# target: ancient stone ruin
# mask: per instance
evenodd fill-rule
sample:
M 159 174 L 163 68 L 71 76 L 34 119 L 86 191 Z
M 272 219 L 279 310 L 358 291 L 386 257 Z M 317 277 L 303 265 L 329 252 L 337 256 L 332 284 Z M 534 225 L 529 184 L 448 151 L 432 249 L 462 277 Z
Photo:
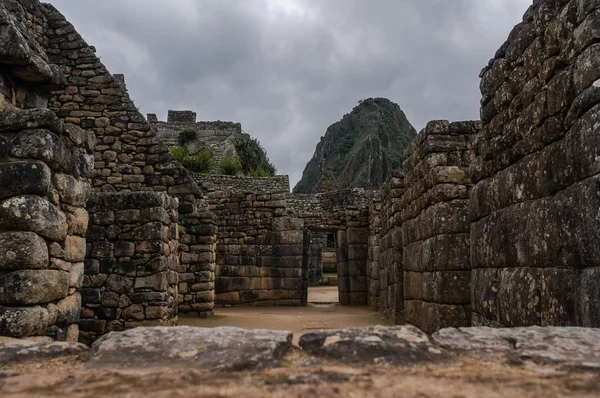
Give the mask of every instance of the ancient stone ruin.
M 193 174 L 172 157 L 168 147 L 183 125 L 201 131 L 238 131 L 240 125 L 204 125 L 190 112 L 170 112 L 168 122 L 141 115 L 129 96 L 122 76 L 110 74 L 91 48 L 57 9 L 34 0 L 3 0 L 0 7 L 0 336 L 35 337 L 91 343 L 106 333 L 141 326 L 177 325 L 178 313 L 209 318 L 217 305 L 306 305 L 308 285 L 320 282 L 323 272 L 335 264 L 341 305 L 369 305 L 395 323 L 405 320 L 428 334 L 447 327 L 479 326 L 510 327 L 539 325 L 600 327 L 600 233 L 599 204 L 600 143 L 597 132 L 600 115 L 600 4 L 596 1 L 535 1 L 481 75 L 481 121 L 431 121 L 409 147 L 402 170 L 396 171 L 379 192 L 354 189 L 310 195 L 291 195 L 288 177 L 257 178 Z

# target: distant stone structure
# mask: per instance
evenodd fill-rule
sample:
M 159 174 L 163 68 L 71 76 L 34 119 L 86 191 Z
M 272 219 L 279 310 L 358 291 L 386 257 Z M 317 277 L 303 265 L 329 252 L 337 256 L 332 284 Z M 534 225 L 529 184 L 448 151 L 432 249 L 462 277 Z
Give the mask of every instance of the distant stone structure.
M 600 58 L 599 53 L 600 6 L 597 2 L 536 0 L 481 76 L 482 103 L 481 122 L 431 121 L 409 146 L 402 170 L 394 172 L 381 191 L 351 189 L 313 195 L 291 195 L 287 176 L 264 178 L 194 175 L 175 160 L 161 137 L 159 126 L 200 126 L 192 112 L 172 112 L 164 125 L 154 117 L 148 123 L 130 100 L 123 76 L 110 74 L 91 48 L 54 7 L 31 0 L 3 0 L 0 9 L 0 61 L 0 335 L 91 342 L 107 332 L 138 326 L 174 325 L 181 313 L 202 317 L 212 316 L 216 304 L 273 305 L 306 305 L 309 280 L 315 281 L 334 262 L 341 305 L 369 305 L 395 322 L 406 320 L 427 332 L 450 326 L 514 326 L 547 325 L 600 327 L 599 179 Z M 210 131 L 241 130 L 238 124 L 212 125 Z
M 196 122 L 196 113 L 188 110 L 184 111 L 180 111 L 168 110 L 167 122 L 159 121 L 155 114 L 148 114 L 147 119 L 153 130 L 162 141 L 169 146 L 178 146 L 180 134 L 184 131 L 189 130 L 196 132 L 197 139 L 185 144 L 191 154 L 193 154 L 205 148 L 209 148 L 215 161 L 215 165 L 211 172 L 214 174 L 220 174 L 219 164 L 223 158 L 237 155 L 233 140 L 237 136 L 242 134 L 242 128 L 240 123 L 215 121 L 211 122 L 206 121 Z

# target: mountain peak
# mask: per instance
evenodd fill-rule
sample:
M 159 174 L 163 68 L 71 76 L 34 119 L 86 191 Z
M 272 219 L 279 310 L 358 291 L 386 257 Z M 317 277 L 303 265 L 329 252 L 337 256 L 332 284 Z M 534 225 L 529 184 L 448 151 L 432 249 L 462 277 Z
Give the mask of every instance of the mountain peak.
M 331 125 L 317 145 L 314 155 L 305 168 L 302 178 L 294 188 L 294 193 L 314 193 L 346 188 L 378 189 L 385 181 L 392 170 L 400 168 L 402 164 L 404 151 L 408 145 L 416 135 L 416 131 L 398 105 L 385 98 L 368 98 L 363 100 L 339 121 Z

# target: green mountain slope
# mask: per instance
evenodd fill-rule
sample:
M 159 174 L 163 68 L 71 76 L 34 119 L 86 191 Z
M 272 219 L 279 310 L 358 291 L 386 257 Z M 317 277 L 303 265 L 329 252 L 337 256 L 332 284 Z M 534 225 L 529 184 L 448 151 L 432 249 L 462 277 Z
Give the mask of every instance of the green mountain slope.
M 305 168 L 302 178 L 294 188 L 293 193 L 314 193 L 346 188 L 356 188 L 377 189 L 385 182 L 391 170 L 398 169 L 402 165 L 404 150 L 416 135 L 416 131 L 398 105 L 384 98 L 369 98 L 362 101 L 348 114 L 328 128 L 325 135 L 317 145 L 314 155 Z

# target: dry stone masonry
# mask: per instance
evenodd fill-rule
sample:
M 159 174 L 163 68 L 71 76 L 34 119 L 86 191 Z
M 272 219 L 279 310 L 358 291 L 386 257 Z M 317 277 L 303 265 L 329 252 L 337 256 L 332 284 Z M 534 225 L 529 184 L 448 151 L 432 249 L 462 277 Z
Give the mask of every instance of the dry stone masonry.
M 70 23 L 54 7 L 31 0 L 5 0 L 0 3 L 0 336 L 91 342 L 106 333 L 143 325 L 175 325 L 180 313 L 201 317 L 212 316 L 215 303 L 227 305 L 306 305 L 309 280 L 321 284 L 323 271 L 336 271 L 341 305 L 369 305 L 394 322 L 408 321 L 427 333 L 449 326 L 517 326 L 544 325 L 600 327 L 599 199 L 600 145 L 597 132 L 600 125 L 600 2 L 575 0 L 536 0 L 481 75 L 481 122 L 431 121 L 408 148 L 402 170 L 396 171 L 379 192 L 351 189 L 312 195 L 290 195 L 288 176 L 265 178 L 193 175 L 173 158 L 166 144 L 186 127 L 199 132 L 199 148 L 241 132 L 239 124 L 197 122 L 193 111 L 170 111 L 167 123 L 149 114 L 148 123 L 129 97 L 123 75 L 112 75 Z M 313 336 L 305 343 L 320 352 L 348 346 L 321 344 L 321 339 L 359 340 L 351 332 Z M 444 347 L 451 346 L 447 336 L 470 335 L 479 338 L 478 330 L 437 334 Z M 498 333 L 498 341 L 507 336 L 522 339 L 521 333 Z M 374 341 L 370 335 L 360 343 L 366 347 Z
M 476 156 L 471 168 L 474 186 L 470 193 L 472 292 L 473 324 L 494 326 L 563 325 L 600 326 L 600 257 L 598 241 L 600 222 L 598 215 L 599 202 L 600 142 L 598 138 L 600 115 L 600 43 L 600 3 L 593 1 L 558 1 L 536 1 L 482 73 L 481 90 L 483 96 L 481 114 L 483 126 L 474 146 Z
M 379 260 L 377 264 L 372 263 L 371 276 L 371 296 L 379 298 L 378 302 L 374 298 L 371 305 L 374 309 L 378 309 L 387 319 L 394 323 L 403 321 L 404 302 L 402 226 L 401 209 L 399 202 L 404 192 L 404 176 L 399 172 L 395 172 L 382 188 L 381 210 L 372 209 L 372 218 L 377 217 L 380 225 L 379 234 L 370 237 L 372 242 L 370 250 L 376 251 L 375 241 L 379 247 Z M 377 280 L 379 284 L 379 290 L 377 286 Z
M 404 304 L 405 319 L 428 333 L 449 326 L 469 326 L 470 282 L 468 192 L 470 181 L 468 172 L 470 136 L 478 131 L 480 123 L 472 122 L 449 123 L 445 121 L 432 121 L 420 132 L 407 150 L 404 166 L 404 193 L 400 199 L 402 225 Z
M 0 334 L 15 337 L 48 336 L 58 340 L 77 341 L 81 299 L 78 289 L 82 288 L 88 215 L 85 205 L 90 193 L 89 177 L 93 166 L 92 155 L 94 135 L 73 126 L 64 126 L 51 111 L 38 109 L 11 111 L 3 114 L 0 124 L 0 139 L 2 152 L 0 156 Z
M 87 205 L 90 220 L 87 236 L 87 258 L 85 262 L 85 274 L 83 287 L 80 291 L 82 296 L 82 318 L 80 322 L 81 333 L 80 342 L 91 343 L 100 335 L 112 331 L 118 331 L 138 326 L 169 326 L 177 323 L 178 270 L 177 211 L 178 201 L 164 193 L 139 192 L 135 193 L 97 193 L 92 195 Z

